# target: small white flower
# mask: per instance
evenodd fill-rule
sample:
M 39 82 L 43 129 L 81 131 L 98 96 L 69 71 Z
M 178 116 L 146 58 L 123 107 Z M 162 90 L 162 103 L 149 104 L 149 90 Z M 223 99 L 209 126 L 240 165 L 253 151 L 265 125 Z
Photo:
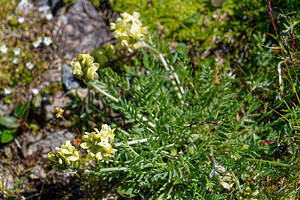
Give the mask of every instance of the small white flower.
M 21 50 L 19 49 L 21 48 L 16 48 L 14 49 L 14 53 L 16 56 L 20 55 Z
M 53 16 L 52 13 L 48 13 L 45 17 L 49 22 L 52 18 L 53 20 Z
M 31 62 L 27 62 L 26 65 L 26 67 L 30 70 L 31 70 L 35 67 L 34 66 Z
M 14 64 L 18 64 L 19 60 L 19 59 L 15 57 L 15 59 L 14 57 L 12 63 Z
M 11 94 L 11 89 L 9 88 L 4 88 L 4 95 L 6 96 Z
M 36 41 L 34 43 L 33 41 L 33 46 L 36 48 L 41 44 L 43 40 L 42 37 L 38 37 Z
M 49 46 L 52 42 L 52 41 L 51 37 L 44 37 L 44 41 L 43 41 L 46 46 Z
M 18 19 L 18 23 L 20 23 L 20 24 L 24 22 L 25 20 L 25 18 L 23 17 L 19 17 Z
M 40 92 L 39 91 L 37 88 L 33 88 L 31 92 L 32 92 L 32 94 L 36 95 Z
M 4 44 L 0 46 L 0 51 L 5 54 L 8 50 L 8 49 L 5 44 Z

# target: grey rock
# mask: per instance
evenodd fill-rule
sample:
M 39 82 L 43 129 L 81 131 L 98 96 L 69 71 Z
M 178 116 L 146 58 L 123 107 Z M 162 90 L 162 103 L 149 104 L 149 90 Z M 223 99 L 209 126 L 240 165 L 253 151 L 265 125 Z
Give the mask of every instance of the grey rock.
M 38 179 L 43 178 L 43 179 L 47 177 L 47 175 L 44 169 L 39 165 L 35 166 L 31 171 L 29 177 L 32 179 Z
M 57 18 L 54 30 L 53 31 L 54 40 L 57 47 L 57 52 L 60 57 L 66 60 L 71 60 L 77 57 L 81 53 L 85 50 L 94 50 L 94 48 L 99 46 L 107 42 L 112 40 L 112 33 L 107 29 L 108 25 L 106 21 L 101 17 L 93 6 L 91 2 L 87 0 L 78 0 L 75 4 L 71 5 L 67 9 L 60 9 L 57 13 Z
M 6 182 L 5 180 L 4 188 L 8 189 L 6 190 L 10 190 L 14 189 L 14 179 L 12 175 L 11 174 L 7 174 L 9 175 L 6 175 Z
M 30 155 L 32 155 L 37 152 L 41 152 L 44 158 L 48 157 L 47 156 L 47 153 L 52 152 L 54 152 L 56 147 L 60 147 L 64 142 L 68 140 L 71 141 L 75 138 L 75 134 L 70 132 L 66 130 L 63 130 L 59 131 L 48 134 L 46 138 L 41 140 L 39 140 L 34 143 L 29 145 L 27 154 Z
M 61 92 L 57 92 L 53 98 L 53 100 L 51 104 L 45 106 L 46 112 L 46 121 L 48 121 L 57 117 L 55 115 L 56 113 L 56 107 L 66 108 L 71 101 L 71 100 L 65 93 Z M 63 123 L 63 122 L 64 121 L 60 122 Z
M 80 84 L 79 80 L 74 77 L 72 67 L 65 64 L 63 64 L 62 71 L 62 81 L 64 88 L 68 91 L 72 89 L 74 89 L 80 86 Z
M 74 94 L 72 95 L 77 96 L 77 94 L 80 98 L 81 99 L 85 99 L 83 98 L 87 97 L 89 89 L 88 91 L 88 88 L 81 88 L 79 89 L 73 89 L 68 92 L 68 94 Z M 89 91 L 92 92 L 93 95 L 95 95 L 94 91 Z
M 61 72 L 57 69 L 50 69 L 48 70 L 43 74 L 45 78 L 45 80 L 49 80 L 50 83 L 54 83 L 62 81 L 61 80 Z

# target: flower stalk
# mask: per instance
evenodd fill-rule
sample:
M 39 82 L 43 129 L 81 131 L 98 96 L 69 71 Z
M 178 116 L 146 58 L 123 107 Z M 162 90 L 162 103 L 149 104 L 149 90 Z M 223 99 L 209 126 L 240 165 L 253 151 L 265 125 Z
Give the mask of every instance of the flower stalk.
M 184 94 L 183 86 L 180 86 L 180 81 L 178 75 L 174 70 L 173 66 L 168 66 L 168 65 L 162 53 L 155 48 L 145 42 L 145 35 L 148 33 L 147 28 L 142 26 L 142 22 L 139 20 L 140 14 L 135 12 L 131 15 L 125 12 L 121 14 L 122 18 L 118 18 L 116 22 L 110 24 L 112 30 L 114 30 L 113 35 L 117 40 L 119 45 L 128 47 L 128 49 L 131 53 L 133 50 L 131 49 L 138 49 L 144 47 L 149 49 L 153 51 L 158 55 L 164 66 L 167 71 L 171 71 L 171 83 L 175 86 L 175 90 L 179 91 L 181 92 L 177 92 L 178 99 L 182 99 L 182 95 Z
M 174 70 L 173 66 L 169 65 L 171 66 L 168 65 L 162 53 L 158 50 L 152 46 L 143 41 L 143 47 L 147 48 L 151 50 L 157 54 L 159 54 L 158 55 L 160 59 L 163 64 L 163 65 L 167 71 L 171 71 L 171 83 L 175 86 L 175 90 L 178 90 L 179 87 L 180 93 L 177 93 L 179 99 L 182 99 L 182 94 L 184 94 L 184 91 L 182 86 L 180 86 L 180 81 L 178 75 Z
M 119 100 L 103 90 L 96 85 L 95 82 L 92 81 L 88 83 L 102 94 L 107 97 L 113 101 L 117 103 L 119 102 Z M 154 125 L 156 124 L 151 123 L 153 122 L 148 122 L 149 125 L 153 128 L 157 127 Z M 143 115 L 143 120 L 146 121 L 148 121 L 148 119 L 144 116 Z M 140 119 L 142 116 L 141 114 L 137 114 L 137 115 Z M 150 129 L 147 130 L 151 131 L 152 133 L 154 132 Z

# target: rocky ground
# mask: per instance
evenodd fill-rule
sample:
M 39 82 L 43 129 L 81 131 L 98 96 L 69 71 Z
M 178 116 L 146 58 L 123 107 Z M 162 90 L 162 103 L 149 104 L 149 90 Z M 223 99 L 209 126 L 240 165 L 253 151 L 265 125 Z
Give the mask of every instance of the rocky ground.
M 16 7 L 14 13 L 18 13 L 26 19 L 30 15 L 35 14 L 36 18 L 42 18 L 43 13 L 48 12 L 52 14 L 52 18 L 44 23 L 42 27 L 38 26 L 28 32 L 42 32 L 53 39 L 53 45 L 48 47 L 39 49 L 36 53 L 41 56 L 45 55 L 45 62 L 46 67 L 39 73 L 29 85 L 20 92 L 23 99 L 30 100 L 33 105 L 34 95 L 41 95 L 41 106 L 34 110 L 30 110 L 27 125 L 30 124 L 30 128 L 20 130 L 11 143 L 0 145 L 0 199 L 9 196 L 19 199 L 77 199 L 90 197 L 86 190 L 82 191 L 80 187 L 80 178 L 76 178 L 75 175 L 52 170 L 51 163 L 47 158 L 46 154 L 50 151 L 54 151 L 55 147 L 59 146 L 67 140 L 71 140 L 75 139 L 77 133 L 75 129 L 69 127 L 70 123 L 67 118 L 74 112 L 70 110 L 71 94 L 82 84 L 73 77 L 70 63 L 80 52 L 91 52 L 94 48 L 109 42 L 114 42 L 110 31 L 108 28 L 110 21 L 115 19 L 118 14 L 113 12 L 109 9 L 109 5 L 104 4 L 96 9 L 89 0 L 79 0 L 72 4 L 65 4 L 58 0 L 39 0 L 33 1 L 21 0 Z M 10 104 L 4 102 L 4 96 L 0 96 L 0 115 L 10 115 L 14 109 L 18 98 L 12 98 Z M 55 118 L 55 107 L 60 107 L 65 109 L 64 117 L 67 119 Z M 54 88 L 49 95 L 44 93 L 44 87 L 48 87 L 56 83 L 61 84 L 62 82 L 62 87 Z M 7 29 L 1 33 L 4 38 L 5 32 L 11 32 L 19 37 L 23 37 L 25 33 Z M 84 97 L 87 93 L 86 89 L 77 89 L 78 95 Z M 116 199 L 111 195 L 110 199 Z M 32 93 L 33 89 L 38 92 Z

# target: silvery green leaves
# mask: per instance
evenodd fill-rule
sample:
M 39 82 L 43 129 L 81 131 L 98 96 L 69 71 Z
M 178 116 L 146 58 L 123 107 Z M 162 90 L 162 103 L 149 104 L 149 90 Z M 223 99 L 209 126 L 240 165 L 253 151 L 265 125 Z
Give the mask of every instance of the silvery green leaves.
M 79 54 L 77 60 L 71 62 L 71 64 L 73 68 L 73 73 L 77 78 L 82 79 L 87 83 L 90 81 L 98 78 L 97 70 L 99 69 L 99 63 L 94 63 L 94 58 L 88 54 Z

